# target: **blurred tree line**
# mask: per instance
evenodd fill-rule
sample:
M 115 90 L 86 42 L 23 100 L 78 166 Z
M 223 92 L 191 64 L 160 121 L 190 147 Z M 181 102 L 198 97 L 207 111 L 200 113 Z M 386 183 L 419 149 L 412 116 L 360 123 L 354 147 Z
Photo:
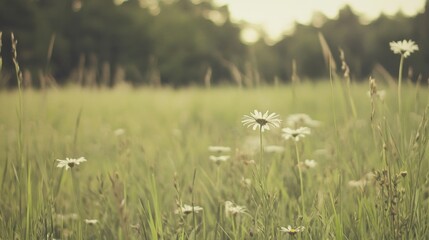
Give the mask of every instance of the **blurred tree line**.
M 264 32 L 258 42 L 247 46 L 241 41 L 240 35 L 243 24 L 232 24 L 228 8 L 224 6 L 219 7 L 209 0 L 13 0 L 0 0 L 0 29 L 3 33 L 1 53 L 3 64 L 0 79 L 0 86 L 14 86 L 14 68 L 11 58 L 10 32 L 14 32 L 18 42 L 18 60 L 23 70 L 24 84 L 43 87 L 49 84 L 62 84 L 72 82 L 87 86 L 111 86 L 126 81 L 135 85 L 163 85 L 178 86 L 226 83 L 233 81 L 237 84 L 249 86 L 263 82 L 288 81 L 294 78 L 325 78 L 329 75 L 320 42 L 320 32 L 325 37 L 336 63 L 340 65 L 339 48 L 343 50 L 354 79 L 364 79 L 376 70 L 396 77 L 399 58 L 390 51 L 388 42 L 406 39 L 415 40 L 421 49 L 406 61 L 407 66 L 412 66 L 415 78 L 420 74 L 423 79 L 427 79 L 429 62 L 429 19 L 428 2 L 424 13 L 409 18 L 399 14 L 393 17 L 381 15 L 376 21 L 363 25 L 358 16 L 348 7 L 342 9 L 336 19 L 328 19 L 320 13 L 315 13 L 313 24 L 308 26 L 297 24 L 293 35 L 285 35 L 282 40 L 272 45 L 264 41 Z

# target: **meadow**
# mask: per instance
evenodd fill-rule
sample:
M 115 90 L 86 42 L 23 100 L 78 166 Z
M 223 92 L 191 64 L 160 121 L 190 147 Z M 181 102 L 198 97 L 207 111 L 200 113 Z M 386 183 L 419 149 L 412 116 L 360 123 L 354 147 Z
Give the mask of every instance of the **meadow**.
M 0 239 L 427 239 L 429 232 L 429 162 L 426 154 L 428 135 L 427 117 L 428 95 L 427 86 L 404 84 L 402 90 L 402 108 L 398 111 L 397 90 L 377 81 L 377 91 L 369 98 L 369 82 L 351 84 L 349 90 L 341 79 L 320 82 L 241 89 L 232 87 L 171 89 L 165 88 L 119 88 L 111 90 L 69 88 L 45 90 L 1 91 L 0 96 L 0 180 Z M 243 116 L 255 110 L 279 114 L 280 126 L 261 132 L 242 125 Z M 311 133 L 296 141 L 282 137 L 282 128 L 306 126 L 311 129 Z M 59 160 L 84 158 L 88 161 L 69 165 L 69 169 L 57 167 Z

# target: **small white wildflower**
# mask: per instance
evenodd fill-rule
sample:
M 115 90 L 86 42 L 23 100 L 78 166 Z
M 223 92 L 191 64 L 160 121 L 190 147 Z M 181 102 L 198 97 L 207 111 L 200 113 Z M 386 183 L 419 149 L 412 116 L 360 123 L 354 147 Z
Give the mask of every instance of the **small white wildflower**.
M 91 225 L 96 225 L 99 221 L 96 219 L 86 219 L 84 220 L 86 224 Z
M 226 146 L 209 146 L 208 149 L 211 152 L 223 153 L 230 152 L 231 150 L 231 148 Z
M 203 210 L 203 208 L 199 206 L 192 206 L 185 204 L 182 206 L 175 210 L 175 214 L 183 214 L 187 215 L 193 212 L 197 213 Z
M 280 230 L 281 232 L 288 233 L 290 235 L 294 235 L 300 232 L 304 231 L 305 227 L 303 226 L 293 227 L 292 228 L 289 224 L 287 228 L 285 227 L 281 227 Z
M 230 156 L 228 155 L 215 156 L 211 155 L 210 157 L 209 155 L 209 159 L 214 162 L 216 163 L 225 162 L 230 159 Z
M 54 215 L 55 220 L 59 222 L 71 220 L 75 220 L 79 219 L 79 215 L 76 213 L 73 213 L 69 214 L 58 214 Z
M 60 168 L 66 167 L 64 168 L 67 170 L 74 167 L 75 165 L 79 165 L 80 163 L 88 161 L 83 157 L 81 157 L 77 159 L 67 158 L 64 160 L 57 159 L 56 161 L 58 161 L 57 167 Z
M 316 167 L 317 163 L 315 160 L 311 160 L 307 159 L 304 161 L 304 165 L 308 168 L 312 168 Z
M 114 133 L 116 136 L 120 136 L 124 134 L 125 134 L 125 130 L 121 128 L 117 129 L 114 131 Z
M 252 160 L 244 160 L 244 164 L 247 165 L 251 165 L 256 164 L 255 160 L 251 159 Z
M 390 49 L 396 54 L 402 55 L 405 59 L 406 58 L 412 53 L 419 50 L 418 46 L 414 41 L 410 40 L 402 40 L 404 41 L 390 42 Z
M 350 180 L 348 183 L 348 184 L 350 187 L 359 188 L 363 189 L 367 184 L 367 180 L 363 179 L 359 179 L 361 180 Z
M 60 240 L 58 238 L 54 238 L 54 233 L 47 233 L 46 239 L 49 240 Z
M 311 132 L 310 128 L 306 127 L 301 127 L 297 129 L 285 128 L 282 129 L 283 132 L 282 137 L 286 140 L 292 139 L 297 142 L 298 140 L 299 142 L 300 138 L 304 138 L 307 135 L 311 134 Z
M 260 111 L 254 110 L 253 114 L 251 111 L 250 115 L 244 115 L 242 122 L 244 126 L 251 127 L 255 130 L 259 128 L 260 128 L 263 133 L 266 130 L 270 130 L 270 126 L 273 127 L 279 127 L 280 125 L 281 120 L 279 119 L 279 115 L 275 113 L 268 114 L 267 110 L 263 115 Z
M 319 149 L 315 150 L 313 154 L 318 156 L 321 157 L 332 157 L 333 153 L 332 150 L 325 148 L 321 148 L 323 149 Z
M 284 152 L 284 148 L 283 146 L 273 145 L 268 145 L 264 147 L 264 151 L 270 153 L 282 153 Z
M 226 201 L 225 204 L 225 212 L 226 216 L 231 216 L 229 215 L 235 216 L 239 214 L 245 213 L 246 211 L 246 207 L 237 205 L 233 203 L 230 201 Z
M 252 154 L 259 150 L 260 148 L 260 141 L 259 137 L 253 136 L 247 136 L 241 146 L 242 151 L 246 152 L 250 154 Z
M 312 127 L 316 127 L 320 126 L 321 122 L 316 120 L 314 120 L 308 115 L 304 113 L 295 113 L 297 114 L 292 114 L 287 117 L 286 122 L 287 126 L 293 127 L 294 128 L 305 125 L 308 126 Z
M 250 186 L 252 181 L 250 180 L 252 179 L 242 177 L 241 180 L 241 184 L 246 187 L 249 187 Z

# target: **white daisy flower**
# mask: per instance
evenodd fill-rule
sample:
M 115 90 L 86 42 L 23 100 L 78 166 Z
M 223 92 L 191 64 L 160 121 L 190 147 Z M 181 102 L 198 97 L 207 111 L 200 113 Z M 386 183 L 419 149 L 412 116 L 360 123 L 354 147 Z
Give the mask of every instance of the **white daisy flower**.
M 86 219 L 84 220 L 86 224 L 91 225 L 96 225 L 99 221 L 96 219 Z
M 367 184 L 367 180 L 365 179 L 362 179 L 358 180 L 350 180 L 348 183 L 349 186 L 355 188 L 359 188 L 363 189 Z
M 284 152 L 284 148 L 283 146 L 273 145 L 268 145 L 264 147 L 264 151 L 270 153 L 282 153 Z
M 348 183 L 349 186 L 353 188 L 358 188 L 362 189 L 367 185 L 373 181 L 375 177 L 375 174 L 372 172 L 370 172 L 366 174 L 359 180 L 350 180 Z
M 300 232 L 304 231 L 305 227 L 303 226 L 293 227 L 292 228 L 289 224 L 287 228 L 285 227 L 281 227 L 280 230 L 282 232 L 287 233 L 291 235 L 294 235 Z
M 266 130 L 270 130 L 270 126 L 273 127 L 279 127 L 280 125 L 281 120 L 279 119 L 279 115 L 275 113 L 268 114 L 267 110 L 263 115 L 260 111 L 254 110 L 253 114 L 251 111 L 250 115 L 244 115 L 242 122 L 244 126 L 251 127 L 255 130 L 259 128 L 260 128 L 263 133 Z
M 229 215 L 235 216 L 239 214 L 245 213 L 246 211 L 246 207 L 237 205 L 233 203 L 230 201 L 226 201 L 225 204 L 225 212 L 226 216 L 231 216 Z
M 125 130 L 121 128 L 117 129 L 114 131 L 114 133 L 116 136 L 120 136 L 124 134 L 125 134 Z
M 209 146 L 208 149 L 211 152 L 223 153 L 230 152 L 231 150 L 231 148 L 226 146 Z
M 301 127 L 297 129 L 285 128 L 282 129 L 283 132 L 282 137 L 286 140 L 292 139 L 297 142 L 298 140 L 299 142 L 300 138 L 304 138 L 306 135 L 310 135 L 311 133 L 311 132 L 310 128 L 306 127 Z
M 249 187 L 250 186 L 252 181 L 250 180 L 252 179 L 242 177 L 241 180 L 241 184 L 246 187 Z
M 203 208 L 199 206 L 192 206 L 185 204 L 183 206 L 175 210 L 175 214 L 183 214 L 187 215 L 193 212 L 197 213 L 203 210 Z
M 58 161 L 57 167 L 60 168 L 66 167 L 64 168 L 67 170 L 74 167 L 75 165 L 79 165 L 80 163 L 88 161 L 83 157 L 81 157 L 77 159 L 67 158 L 64 160 L 57 159 L 56 161 Z
M 216 163 L 225 162 L 230 159 L 230 156 L 228 155 L 215 156 L 211 155 L 210 157 L 209 155 L 209 159 L 214 162 Z
M 402 40 L 404 41 L 390 42 L 390 49 L 396 54 L 402 55 L 405 59 L 406 58 L 412 53 L 419 50 L 418 46 L 414 41 L 410 40 Z
M 75 220 L 79 219 L 79 215 L 76 213 L 72 213 L 70 214 L 58 214 L 54 215 L 54 219 L 60 222 L 65 221 L 71 220 Z
M 309 115 L 302 113 L 298 113 L 296 114 L 292 114 L 287 117 L 286 122 L 287 125 L 294 128 L 305 125 L 308 126 L 312 127 L 316 127 L 320 126 L 321 122 L 316 120 L 313 120 Z
M 318 163 L 314 160 L 311 160 L 307 159 L 304 161 L 304 165 L 308 168 L 314 168 L 317 164 Z

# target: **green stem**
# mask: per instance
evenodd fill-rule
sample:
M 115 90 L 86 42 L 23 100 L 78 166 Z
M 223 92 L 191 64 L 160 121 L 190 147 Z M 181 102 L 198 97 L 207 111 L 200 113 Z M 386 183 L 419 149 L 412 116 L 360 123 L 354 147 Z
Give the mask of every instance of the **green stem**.
M 82 230 L 82 226 L 83 212 L 81 206 L 80 190 L 79 179 L 79 178 L 74 171 L 74 169 L 70 169 L 72 177 L 72 181 L 74 193 L 75 195 L 75 202 L 79 215 L 79 219 L 82 220 L 78 222 L 78 231 L 80 234 Z
M 297 164 L 299 173 L 300 185 L 301 196 L 302 214 L 304 216 L 306 211 L 305 210 L 304 192 L 303 183 L 302 173 L 300 163 L 300 159 L 298 147 L 298 143 L 296 141 L 295 143 L 295 147 L 297 160 Z
M 262 164 L 263 158 L 263 150 L 262 133 L 262 127 L 261 125 L 259 130 L 260 140 L 260 157 L 259 166 L 260 170 L 259 171 L 261 180 L 262 180 L 263 174 L 263 162 Z
M 404 57 L 402 54 L 401 56 L 399 68 L 398 85 L 398 106 L 399 114 L 401 114 L 401 93 L 402 77 L 403 65 Z

